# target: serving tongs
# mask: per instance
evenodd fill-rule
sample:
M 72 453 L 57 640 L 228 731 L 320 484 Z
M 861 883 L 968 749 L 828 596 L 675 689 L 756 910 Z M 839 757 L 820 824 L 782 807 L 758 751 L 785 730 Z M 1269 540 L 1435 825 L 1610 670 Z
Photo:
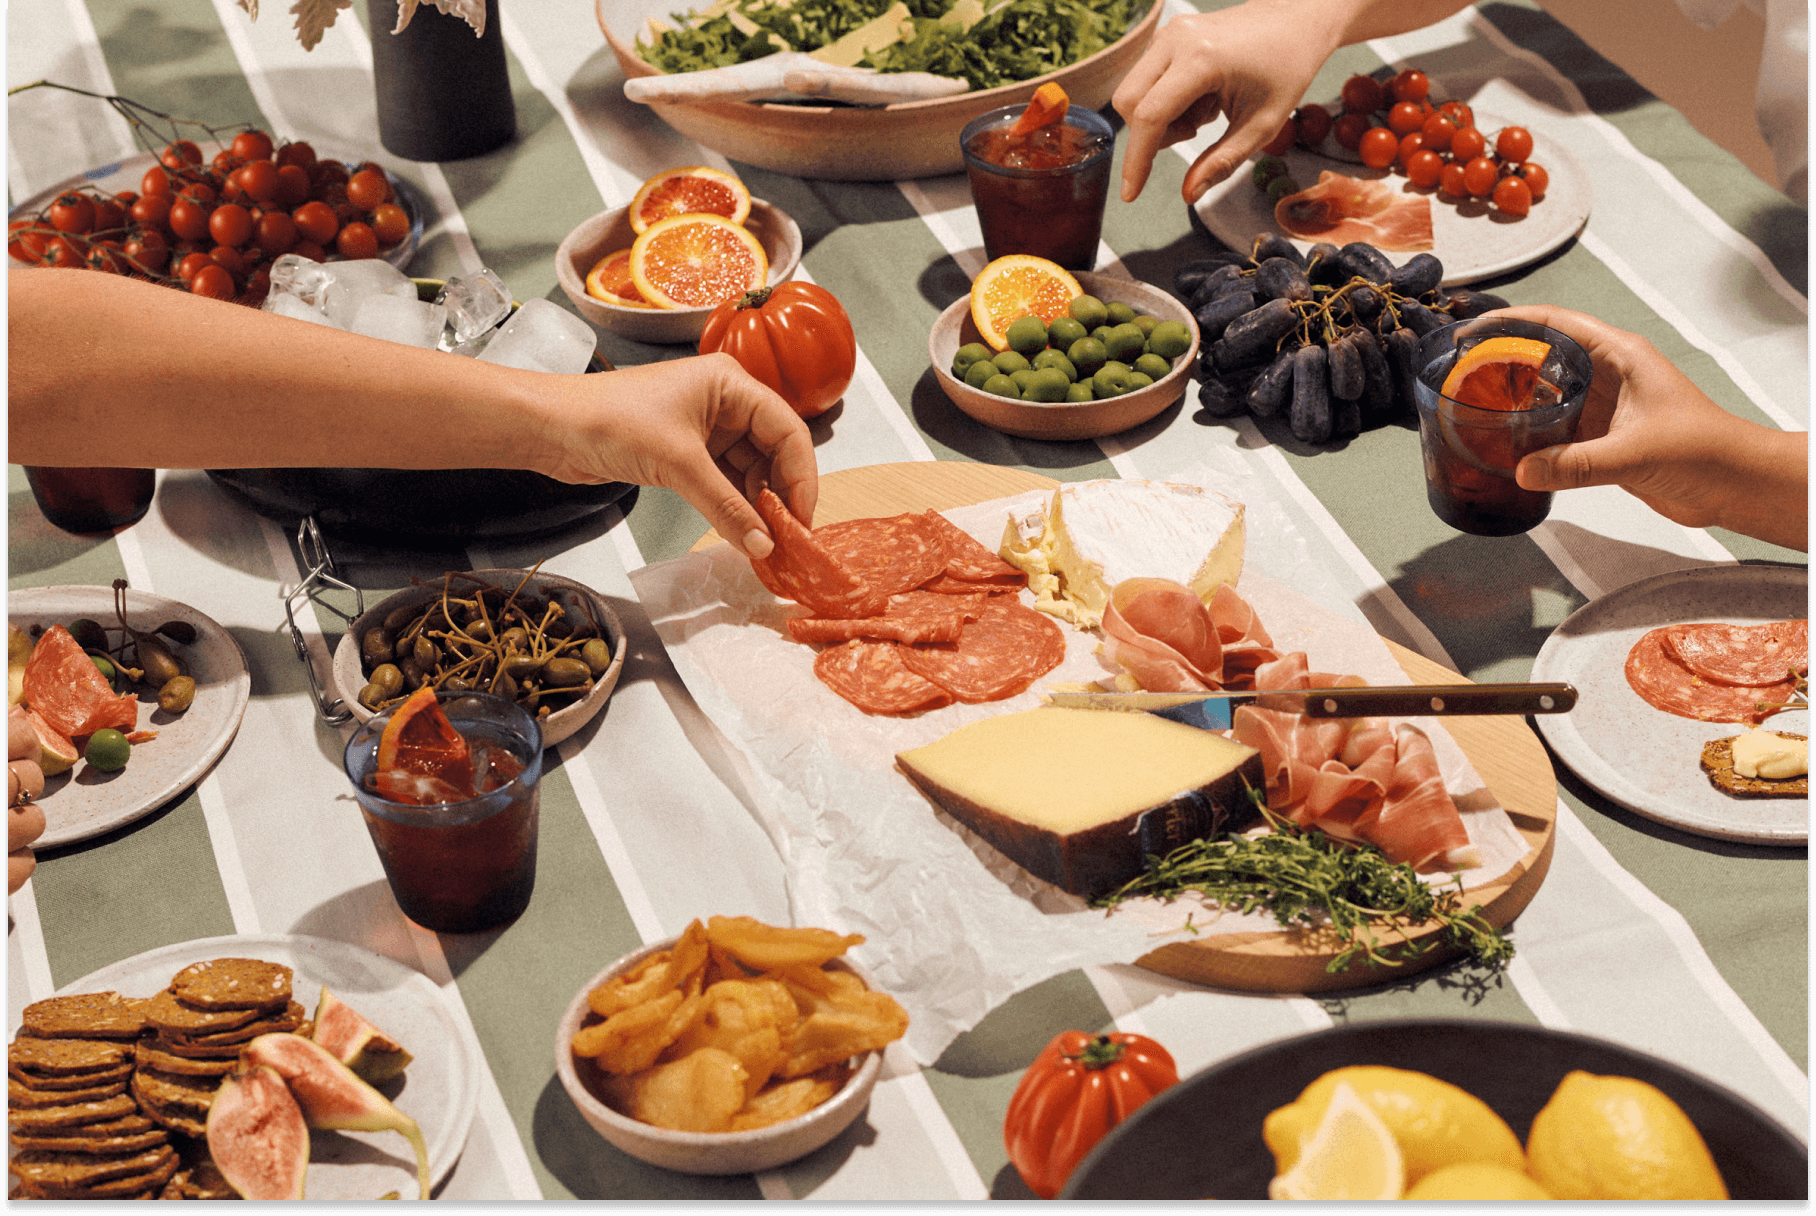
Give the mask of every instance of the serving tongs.
M 308 644 L 298 623 L 296 609 L 301 602 L 309 602 L 351 622 L 364 613 L 363 591 L 338 577 L 334 560 L 315 518 L 312 514 L 303 518 L 297 528 L 296 545 L 308 567 L 301 582 L 292 588 L 280 590 L 293 647 L 307 674 L 310 691 L 319 717 L 328 725 L 342 725 L 354 716 L 339 697 L 330 698 L 322 685 L 310 656 Z M 350 615 L 320 597 L 319 593 L 326 589 L 352 591 L 356 598 L 356 610 Z
M 1043 692 L 1044 702 L 1057 707 L 1149 712 L 1206 729 L 1229 729 L 1235 708 L 1246 705 L 1301 714 L 1314 718 L 1547 714 L 1567 712 L 1576 704 L 1577 690 L 1569 683 L 1510 683 L 1498 684 L 1395 685 L 1225 692 Z

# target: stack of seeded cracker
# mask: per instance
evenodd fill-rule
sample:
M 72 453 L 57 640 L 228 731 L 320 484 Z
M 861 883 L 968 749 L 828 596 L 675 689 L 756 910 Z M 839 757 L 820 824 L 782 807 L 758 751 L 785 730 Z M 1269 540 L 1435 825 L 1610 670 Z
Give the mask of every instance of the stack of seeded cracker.
M 305 1011 L 291 997 L 292 970 L 282 965 L 247 959 L 219 959 L 192 965 L 177 973 L 167 989 L 148 999 L 127 998 L 111 992 L 54 997 L 26 1007 L 20 1034 L 9 1047 L 9 1121 L 14 1157 L 9 1168 L 22 1182 L 15 1197 L 48 1199 L 235 1198 L 209 1157 L 205 1140 L 207 1111 L 220 1084 L 236 1067 L 241 1046 L 261 1034 L 302 1029 Z

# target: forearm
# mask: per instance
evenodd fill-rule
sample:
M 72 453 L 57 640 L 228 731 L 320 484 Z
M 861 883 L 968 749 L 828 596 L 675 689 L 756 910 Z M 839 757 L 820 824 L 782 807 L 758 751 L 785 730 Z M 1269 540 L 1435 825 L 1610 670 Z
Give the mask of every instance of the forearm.
M 1324 57 L 1343 46 L 1404 33 L 1427 26 L 1469 6 L 1470 0 L 1249 0 L 1250 4 L 1275 11 L 1281 29 L 1293 31 L 1293 37 L 1314 43 Z
M 1746 423 L 1749 432 L 1725 446 L 1724 473 L 1732 492 L 1720 511 L 1718 526 L 1801 552 L 1808 552 L 1808 432 L 1782 431 Z
M 534 392 L 537 376 L 436 352 L 379 341 L 111 275 L 18 269 L 9 274 L 9 460 L 22 464 L 195 468 L 320 466 L 425 468 L 494 467 L 546 469 L 558 463 Z

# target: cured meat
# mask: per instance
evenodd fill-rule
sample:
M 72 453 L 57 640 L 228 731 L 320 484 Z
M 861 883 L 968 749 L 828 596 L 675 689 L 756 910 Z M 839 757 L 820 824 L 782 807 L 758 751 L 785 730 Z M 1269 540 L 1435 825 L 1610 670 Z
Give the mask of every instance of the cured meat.
M 1275 220 L 1288 234 L 1304 240 L 1342 245 L 1361 240 L 1388 251 L 1422 251 L 1434 248 L 1430 200 L 1426 195 L 1403 193 L 1392 178 L 1364 181 L 1325 169 L 1315 185 L 1280 199 L 1275 206 Z
M 1716 623 L 1675 625 L 1665 628 L 1664 649 L 1679 663 L 1702 679 L 1737 685 L 1763 686 L 1783 682 L 1794 672 L 1807 672 L 1807 619 L 1746 626 Z
M 948 562 L 945 537 L 929 528 L 925 515 L 906 513 L 895 517 L 855 519 L 826 525 L 812 531 L 813 539 L 854 575 L 884 594 L 894 594 L 915 588 L 944 571 Z
M 987 580 L 974 580 L 957 578 L 948 573 L 943 573 L 920 585 L 920 589 L 932 593 L 952 595 L 967 595 L 979 593 L 1013 593 L 1026 585 L 1026 574 L 1018 570 L 1013 575 Z
M 1653 629 L 1641 637 L 1630 650 L 1625 663 L 1625 677 L 1635 693 L 1654 707 L 1674 715 L 1702 721 L 1756 723 L 1767 716 L 1758 706 L 1785 702 L 1794 690 L 1794 681 L 1787 679 L 1763 685 L 1739 685 L 1704 679 L 1680 662 L 1666 646 L 1671 626 Z
M 857 638 L 866 638 L 911 643 L 957 641 L 966 621 L 976 619 L 981 614 L 985 597 L 981 594 L 965 597 L 942 595 L 921 591 L 912 591 L 890 597 L 888 611 L 881 617 L 854 619 L 791 618 L 787 622 L 788 632 L 795 641 L 811 644 L 839 642 Z
M 821 650 L 814 662 L 815 675 L 828 687 L 865 713 L 897 715 L 941 707 L 953 700 L 947 690 L 906 668 L 902 648 L 893 642 L 856 640 Z
M 882 616 L 887 604 L 887 593 L 881 592 L 847 568 L 796 519 L 774 492 L 765 487 L 759 494 L 755 504 L 771 534 L 776 549 L 766 558 L 752 558 L 751 564 L 763 585 L 775 595 L 807 605 L 819 616 L 843 619 Z
M 992 597 L 975 623 L 967 625 L 957 643 L 902 647 L 902 659 L 909 669 L 941 686 L 959 701 L 980 702 L 999 700 L 1023 691 L 1032 681 L 1058 665 L 1065 655 L 1065 636 L 1052 620 L 1007 597 Z
M 1206 691 L 1256 688 L 1256 669 L 1280 657 L 1250 606 L 1227 584 L 1219 585 L 1206 606 L 1189 587 L 1164 578 L 1125 579 L 1115 587 L 1104 612 L 1105 654 L 1128 670 L 1142 688 L 1151 691 Z
M 922 514 L 925 526 L 942 540 L 947 554 L 946 574 L 952 579 L 979 582 L 1004 582 L 1017 588 L 1026 584 L 1026 574 L 996 554 L 937 512 L 929 510 Z
M 25 669 L 22 701 L 58 732 L 74 739 L 107 727 L 130 733 L 136 726 L 138 704 L 130 694 L 114 694 L 112 688 L 67 629 L 60 625 L 51 625 L 33 647 Z

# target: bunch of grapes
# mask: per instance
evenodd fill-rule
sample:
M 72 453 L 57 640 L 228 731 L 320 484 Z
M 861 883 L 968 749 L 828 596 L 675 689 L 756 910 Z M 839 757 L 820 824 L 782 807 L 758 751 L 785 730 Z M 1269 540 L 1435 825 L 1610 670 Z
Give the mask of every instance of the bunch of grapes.
M 1257 237 L 1250 254 L 1229 253 L 1181 266 L 1174 287 L 1193 310 L 1200 332 L 1200 403 L 1212 416 L 1227 417 L 1244 410 L 1261 419 L 1284 416 L 1295 438 L 1311 444 L 1349 437 L 1412 412 L 1418 340 L 1443 325 L 1508 305 L 1500 296 L 1460 289 L 1441 293 L 1442 263 L 1430 253 L 1419 253 L 1397 269 L 1379 249 L 1360 241 L 1342 247 L 1322 242 L 1303 255 L 1287 238 L 1271 233 Z
M 369 162 L 351 169 L 336 160 L 319 160 L 308 142 L 276 144 L 264 131 L 248 129 L 238 132 L 209 162 L 192 139 L 172 139 L 142 178 L 139 190 L 111 194 L 90 188 L 62 192 L 36 216 L 10 221 L 8 249 L 13 258 L 32 265 L 89 269 L 147 279 L 202 295 L 257 304 L 268 291 L 270 263 L 285 252 L 324 262 L 333 252 L 350 259 L 374 257 L 408 237 L 411 225 L 383 168 Z

